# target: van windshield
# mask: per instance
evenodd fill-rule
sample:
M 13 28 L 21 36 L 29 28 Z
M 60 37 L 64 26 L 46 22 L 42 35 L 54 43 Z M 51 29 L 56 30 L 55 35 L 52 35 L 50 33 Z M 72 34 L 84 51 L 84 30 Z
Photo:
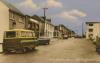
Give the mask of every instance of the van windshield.
M 8 31 L 10 32 L 6 32 L 6 38 L 11 38 L 16 37 L 16 32 L 14 31 Z

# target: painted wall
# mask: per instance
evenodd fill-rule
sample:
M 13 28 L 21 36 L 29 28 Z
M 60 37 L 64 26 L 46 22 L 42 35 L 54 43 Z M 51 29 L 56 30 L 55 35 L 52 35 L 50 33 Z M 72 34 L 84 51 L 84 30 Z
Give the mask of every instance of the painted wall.
M 45 34 L 44 35 L 49 38 L 53 38 L 54 37 L 53 33 L 54 35 L 54 26 L 50 24 L 52 23 L 47 22 L 45 22 L 45 29 L 44 30 Z
M 89 26 L 87 23 L 86 28 L 86 39 L 89 39 L 89 34 L 93 34 L 92 40 L 93 38 L 95 42 L 97 36 L 100 37 L 100 23 L 93 23 L 93 26 Z M 93 32 L 89 32 L 89 29 L 93 29 Z
M 1 2 L 0 3 L 0 43 L 4 42 L 3 41 L 3 37 L 4 31 L 9 29 L 9 9 L 6 5 Z

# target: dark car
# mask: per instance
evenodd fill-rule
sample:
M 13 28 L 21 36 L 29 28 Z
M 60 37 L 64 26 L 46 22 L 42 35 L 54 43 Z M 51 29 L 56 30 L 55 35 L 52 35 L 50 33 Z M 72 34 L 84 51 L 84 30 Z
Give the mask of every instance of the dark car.
M 50 44 L 50 38 L 44 37 L 40 37 L 38 40 L 37 45 L 46 45 Z
M 68 39 L 68 35 L 64 35 L 63 39 Z

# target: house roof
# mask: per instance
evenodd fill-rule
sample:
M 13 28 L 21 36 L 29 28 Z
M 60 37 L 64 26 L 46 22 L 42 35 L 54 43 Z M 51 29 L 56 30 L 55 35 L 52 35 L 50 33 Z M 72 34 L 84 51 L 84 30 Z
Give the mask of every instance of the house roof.
M 33 15 L 32 18 L 38 21 L 44 22 L 43 18 L 40 17 L 36 15 Z
M 62 24 L 59 24 L 59 26 L 61 26 L 68 30 L 69 30 L 67 27 Z
M 86 22 L 86 24 L 95 23 L 100 23 L 100 22 Z
M 43 23 L 45 23 L 45 22 L 51 25 L 54 26 L 52 23 L 46 20 L 47 21 L 44 21 L 43 17 L 37 16 L 38 15 L 33 15 L 32 18 Z
M 11 4 L 3 0 L 0 1 L 5 4 L 11 11 L 18 13 L 23 14 L 22 12 Z

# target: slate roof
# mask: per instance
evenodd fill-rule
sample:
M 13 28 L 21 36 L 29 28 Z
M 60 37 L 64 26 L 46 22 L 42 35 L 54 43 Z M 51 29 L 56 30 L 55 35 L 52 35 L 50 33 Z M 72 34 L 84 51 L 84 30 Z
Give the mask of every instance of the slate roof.
M 61 26 L 70 31 L 70 29 L 69 29 L 65 26 L 63 24 L 59 24 L 59 26 Z
M 100 23 L 100 22 L 86 22 L 86 24 L 95 23 Z
M 44 19 L 36 15 L 33 15 L 32 18 L 39 21 L 44 22 Z

